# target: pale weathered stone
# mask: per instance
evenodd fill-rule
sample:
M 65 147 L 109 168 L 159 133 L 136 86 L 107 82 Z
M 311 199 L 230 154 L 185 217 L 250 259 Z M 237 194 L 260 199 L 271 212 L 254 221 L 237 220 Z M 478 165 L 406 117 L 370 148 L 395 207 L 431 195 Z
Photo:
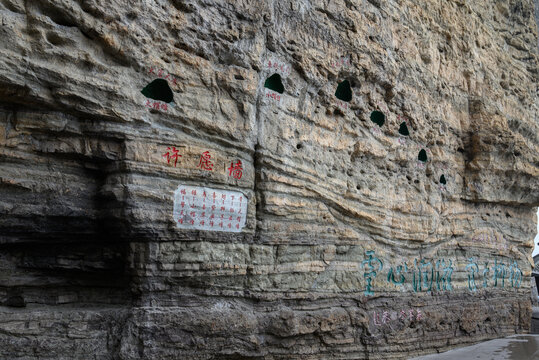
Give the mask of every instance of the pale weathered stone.
M 539 201 L 538 44 L 533 0 L 487 1 L 443 0 L 415 1 L 192 1 L 0 0 L 1 41 L 0 83 L 0 357 L 12 359 L 308 359 L 400 359 L 530 330 L 530 295 L 531 250 Z M 179 228 L 173 216 L 174 193 L 180 184 L 240 192 L 249 198 L 245 227 L 238 233 Z M 174 101 L 149 93 L 157 79 Z M 211 154 L 212 170 L 205 170 L 200 155 Z M 372 111 L 381 111 L 386 117 L 371 119 Z M 241 161 L 241 177 L 232 170 Z M 398 133 L 405 122 L 409 135 Z M 418 159 L 422 149 L 428 161 Z

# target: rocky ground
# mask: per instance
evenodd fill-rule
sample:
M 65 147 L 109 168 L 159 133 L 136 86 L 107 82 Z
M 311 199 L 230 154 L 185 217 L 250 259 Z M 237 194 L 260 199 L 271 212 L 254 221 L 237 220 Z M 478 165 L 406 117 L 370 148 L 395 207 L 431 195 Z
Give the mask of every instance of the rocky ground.
M 412 359 L 410 360 L 452 360 L 456 359 L 467 360 L 521 360 L 526 359 L 531 360 L 535 360 L 539 359 L 539 335 L 514 335 L 509 337 L 500 339 L 492 340 L 486 342 L 449 351 L 439 354 L 428 355 Z

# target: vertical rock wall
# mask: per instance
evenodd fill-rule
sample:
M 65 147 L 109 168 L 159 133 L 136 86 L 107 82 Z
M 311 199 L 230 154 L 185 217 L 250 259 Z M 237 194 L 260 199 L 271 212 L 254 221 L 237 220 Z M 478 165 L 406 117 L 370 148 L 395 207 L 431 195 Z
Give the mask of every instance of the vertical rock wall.
M 531 253 L 539 198 L 539 134 L 537 88 L 538 54 L 533 0 L 488 1 L 446 0 L 293 1 L 85 0 L 0 0 L 0 269 L 0 358 L 20 359 L 128 359 L 398 359 L 529 330 Z

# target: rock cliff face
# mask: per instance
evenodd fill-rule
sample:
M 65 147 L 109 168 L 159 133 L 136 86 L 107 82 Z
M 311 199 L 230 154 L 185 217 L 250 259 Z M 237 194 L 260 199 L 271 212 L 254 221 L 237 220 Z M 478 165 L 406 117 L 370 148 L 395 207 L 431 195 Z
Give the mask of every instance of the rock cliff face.
M 531 253 L 539 198 L 539 133 L 537 89 L 538 53 L 533 0 L 474 1 L 460 0 L 261 1 L 165 0 L 154 1 L 40 0 L 0 0 L 0 269 L 0 359 L 399 359 L 529 330 Z

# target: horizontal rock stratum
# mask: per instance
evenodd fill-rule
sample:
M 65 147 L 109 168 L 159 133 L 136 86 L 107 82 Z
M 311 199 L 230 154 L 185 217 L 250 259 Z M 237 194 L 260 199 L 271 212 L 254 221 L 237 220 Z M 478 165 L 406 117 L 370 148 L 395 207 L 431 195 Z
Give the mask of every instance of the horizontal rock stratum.
M 0 359 L 402 359 L 530 330 L 530 289 L 531 255 L 539 196 L 539 154 L 537 30 L 532 0 L 484 1 L 453 0 L 219 1 L 208 0 L 110 1 L 82 0 L 0 0 Z

